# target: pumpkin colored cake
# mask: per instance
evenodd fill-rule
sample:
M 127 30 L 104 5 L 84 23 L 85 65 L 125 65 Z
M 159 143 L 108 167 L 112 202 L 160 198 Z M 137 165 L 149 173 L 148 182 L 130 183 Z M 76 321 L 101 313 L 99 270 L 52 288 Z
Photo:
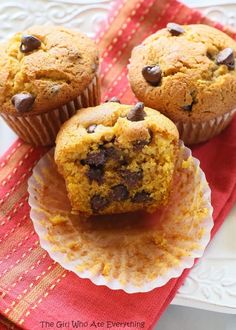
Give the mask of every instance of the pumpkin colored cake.
M 146 107 L 140 102 L 134 106 L 121 104 L 113 99 L 113 102 L 108 102 L 95 107 L 82 109 L 62 126 L 56 141 L 55 160 L 59 171 L 65 180 L 68 194 L 72 207 L 72 211 L 82 213 L 88 216 L 95 214 L 108 214 L 128 212 L 142 209 L 150 212 L 167 203 L 171 188 L 174 171 L 179 148 L 177 128 L 169 119 L 155 110 Z

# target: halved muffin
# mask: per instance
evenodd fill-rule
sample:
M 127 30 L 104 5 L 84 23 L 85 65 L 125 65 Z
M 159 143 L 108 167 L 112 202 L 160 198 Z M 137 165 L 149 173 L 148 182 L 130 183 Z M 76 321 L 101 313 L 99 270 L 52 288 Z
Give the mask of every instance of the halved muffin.
M 56 141 L 55 160 L 59 171 L 65 179 L 67 189 L 73 212 L 81 212 L 88 216 L 94 214 L 108 214 L 128 212 L 142 209 L 147 211 L 152 212 L 167 202 L 170 193 L 175 166 L 179 148 L 178 140 L 179 138 L 176 126 L 167 118 L 155 110 L 146 107 L 140 102 L 134 106 L 121 104 L 113 101 L 102 104 L 96 107 L 92 107 L 81 110 L 62 126 Z

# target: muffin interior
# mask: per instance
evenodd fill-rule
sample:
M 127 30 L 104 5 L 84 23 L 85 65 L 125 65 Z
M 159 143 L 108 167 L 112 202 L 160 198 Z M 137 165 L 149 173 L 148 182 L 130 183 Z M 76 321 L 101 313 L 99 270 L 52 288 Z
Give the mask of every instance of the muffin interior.
M 102 124 L 95 124 L 87 126 L 80 125 L 77 132 L 83 142 L 82 148 L 75 144 L 70 147 L 70 152 L 65 152 L 59 162 L 59 169 L 65 179 L 68 193 L 71 201 L 73 210 L 91 214 L 120 213 L 142 209 L 150 211 L 154 210 L 167 202 L 170 190 L 175 164 L 177 147 L 175 138 L 165 132 L 157 131 L 155 126 L 148 115 L 143 121 L 133 122 L 128 120 L 125 114 L 114 119 L 114 121 L 110 126 Z

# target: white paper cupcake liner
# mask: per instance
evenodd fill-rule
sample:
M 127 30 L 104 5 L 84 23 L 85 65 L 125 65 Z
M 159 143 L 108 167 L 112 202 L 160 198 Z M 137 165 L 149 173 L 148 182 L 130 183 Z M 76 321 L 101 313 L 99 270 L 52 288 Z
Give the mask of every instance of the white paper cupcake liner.
M 24 116 L 17 116 L 1 113 L 1 115 L 6 122 L 19 137 L 26 142 L 32 144 L 36 146 L 47 146 L 54 145 L 57 134 L 62 124 L 75 114 L 78 109 L 86 107 L 95 106 L 100 103 L 100 87 L 98 75 L 97 73 L 94 78 L 87 88 L 78 97 L 64 105 L 56 109 L 45 112 L 38 114 L 24 114 Z
M 177 127 L 181 138 L 185 144 L 189 145 L 207 141 L 220 133 L 223 129 L 227 127 L 236 112 L 236 109 L 229 112 L 210 120 L 202 122 L 196 123 L 177 121 L 175 123 Z
M 52 259 L 58 262 L 62 267 L 75 273 L 81 278 L 87 278 L 97 285 L 104 285 L 114 290 L 122 289 L 128 293 L 145 292 L 164 285 L 172 278 L 180 276 L 184 269 L 192 267 L 195 259 L 201 257 L 210 239 L 210 233 L 213 226 L 212 209 L 210 198 L 211 193 L 204 174 L 199 165 L 199 161 L 191 156 L 191 151 L 182 145 L 175 176 L 173 188 L 168 205 L 154 214 L 132 213 L 125 215 L 105 216 L 87 219 L 80 219 L 78 215 L 72 215 L 69 201 L 67 197 L 64 180 L 57 172 L 53 157 L 54 149 L 47 153 L 37 164 L 29 181 L 29 203 L 31 207 L 30 215 L 35 229 L 39 237 L 41 246 L 48 252 Z

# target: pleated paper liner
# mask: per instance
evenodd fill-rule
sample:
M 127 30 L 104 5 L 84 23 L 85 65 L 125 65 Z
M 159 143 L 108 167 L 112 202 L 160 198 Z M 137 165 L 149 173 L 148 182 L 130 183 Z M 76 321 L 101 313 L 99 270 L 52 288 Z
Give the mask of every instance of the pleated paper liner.
M 212 138 L 220 133 L 224 129 L 228 126 L 236 112 L 236 109 L 233 110 L 215 118 L 207 121 L 196 123 L 187 122 L 183 122 L 179 121 L 175 123 L 177 127 L 181 138 L 186 145 L 194 144 L 206 141 Z
M 92 81 L 86 89 L 78 97 L 66 104 L 56 109 L 45 112 L 38 114 L 25 114 L 20 116 L 16 116 L 3 113 L 1 115 L 6 122 L 19 137 L 24 141 L 33 145 L 38 146 L 47 146 L 54 145 L 55 140 L 58 132 L 62 124 L 75 114 L 78 109 L 85 107 L 95 106 L 100 103 L 100 85 L 99 81 L 98 74 L 96 74 Z
M 97 285 L 105 285 L 112 289 L 121 289 L 129 293 L 146 292 L 166 284 L 171 278 L 180 276 L 183 270 L 192 266 L 195 258 L 201 257 L 210 237 L 210 232 L 213 225 L 210 190 L 203 173 L 199 166 L 199 161 L 191 156 L 191 151 L 182 145 L 169 203 L 166 207 L 151 214 L 140 212 L 118 215 L 93 217 L 86 219 L 70 214 L 71 208 L 67 195 L 64 181 L 57 171 L 53 157 L 54 149 L 47 153 L 36 166 L 29 181 L 29 203 L 31 207 L 31 217 L 36 231 L 39 236 L 41 246 L 48 252 L 51 257 L 63 267 L 73 272 L 82 278 L 88 278 Z

